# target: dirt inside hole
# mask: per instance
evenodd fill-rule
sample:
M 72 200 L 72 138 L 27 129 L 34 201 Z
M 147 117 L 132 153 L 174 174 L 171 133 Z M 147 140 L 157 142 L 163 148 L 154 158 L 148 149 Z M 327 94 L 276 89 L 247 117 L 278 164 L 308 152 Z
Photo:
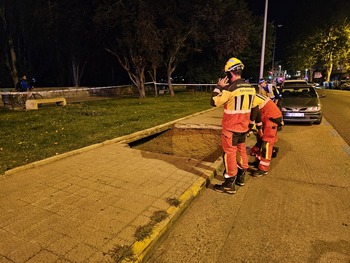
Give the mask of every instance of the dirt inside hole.
M 129 142 L 130 147 L 141 150 L 184 157 L 188 157 L 210 162 L 214 162 L 216 160 L 223 154 L 221 144 L 221 129 L 178 128 L 174 127 L 174 128 L 158 134 L 130 143 Z

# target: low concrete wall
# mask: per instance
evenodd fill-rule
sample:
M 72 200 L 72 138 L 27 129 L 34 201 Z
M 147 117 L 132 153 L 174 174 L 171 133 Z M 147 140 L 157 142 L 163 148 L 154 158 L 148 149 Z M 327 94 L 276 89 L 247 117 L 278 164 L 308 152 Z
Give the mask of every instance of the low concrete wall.
M 112 86 L 108 87 L 92 87 L 70 88 L 57 88 L 53 89 L 47 88 L 35 88 L 34 92 L 41 94 L 44 98 L 55 97 L 63 97 L 67 98 L 84 97 L 112 97 L 124 95 L 132 95 L 137 93 L 137 89 L 132 86 Z
M 60 97 L 68 98 L 85 97 L 112 97 L 130 95 L 138 94 L 137 88 L 133 86 L 129 85 L 121 86 L 97 87 L 81 87 L 77 88 L 73 87 L 56 87 L 58 88 L 42 87 L 34 88 L 33 92 L 38 93 L 45 98 Z M 13 92 L 13 90 L 7 89 L 2 89 L 0 94 L 16 94 L 19 92 Z

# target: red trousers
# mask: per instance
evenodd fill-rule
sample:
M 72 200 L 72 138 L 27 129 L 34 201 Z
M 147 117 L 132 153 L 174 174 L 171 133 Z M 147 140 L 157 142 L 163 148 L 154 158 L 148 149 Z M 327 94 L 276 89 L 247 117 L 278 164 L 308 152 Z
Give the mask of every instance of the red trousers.
M 248 169 L 248 159 L 245 142 L 246 137 L 246 133 L 237 133 L 223 130 L 222 135 L 222 146 L 224 153 L 225 175 L 231 177 L 233 177 L 237 175 L 238 170 L 237 165 L 242 169 Z M 238 151 L 238 156 L 237 154 Z
M 261 141 L 260 151 L 256 154 L 256 158 L 259 159 L 259 169 L 264 171 L 268 171 L 270 164 L 272 156 L 273 151 L 273 147 L 275 143 L 278 139 L 277 134 L 277 128 L 278 128 L 277 124 L 273 123 L 272 121 L 268 121 L 264 127 L 263 125 L 263 137 L 261 138 L 262 142 Z

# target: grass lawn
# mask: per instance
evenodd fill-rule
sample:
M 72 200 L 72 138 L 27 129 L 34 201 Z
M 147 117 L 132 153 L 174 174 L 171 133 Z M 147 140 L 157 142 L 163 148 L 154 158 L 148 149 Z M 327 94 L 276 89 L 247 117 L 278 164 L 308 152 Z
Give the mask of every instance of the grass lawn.
M 0 175 L 10 169 L 49 157 L 97 143 L 139 131 L 211 108 L 209 103 L 210 93 L 177 93 L 175 97 L 166 96 L 150 97 L 144 99 L 132 98 L 121 98 L 98 101 L 94 101 L 69 104 L 64 107 L 45 107 L 30 111 L 22 111 L 0 110 L 0 121 L 1 125 L 0 136 Z

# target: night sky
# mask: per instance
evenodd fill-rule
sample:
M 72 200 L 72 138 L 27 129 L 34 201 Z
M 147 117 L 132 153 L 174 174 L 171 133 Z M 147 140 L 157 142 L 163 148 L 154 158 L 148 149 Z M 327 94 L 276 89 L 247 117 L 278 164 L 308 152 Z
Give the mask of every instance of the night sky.
M 276 59 L 279 60 L 284 58 L 284 49 L 288 46 L 295 36 L 306 30 L 310 30 L 311 32 L 323 22 L 325 22 L 333 16 L 339 18 L 341 15 L 343 18 L 347 17 L 350 19 L 350 0 L 272 0 L 268 0 L 268 21 L 274 22 L 274 25 L 283 25 L 282 27 L 278 28 L 276 36 Z M 265 0 L 247 0 L 249 8 L 255 15 L 264 15 L 265 7 Z

